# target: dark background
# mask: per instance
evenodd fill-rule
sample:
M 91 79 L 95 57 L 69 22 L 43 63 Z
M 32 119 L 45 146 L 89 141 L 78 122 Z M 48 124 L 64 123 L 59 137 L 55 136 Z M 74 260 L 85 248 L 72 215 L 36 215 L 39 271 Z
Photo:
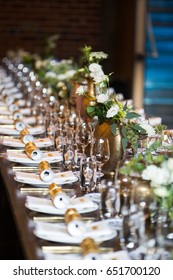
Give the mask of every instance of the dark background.
M 5 56 L 9 49 L 13 49 L 22 48 L 33 53 L 41 53 L 45 47 L 46 38 L 54 34 L 58 34 L 59 36 L 54 54 L 58 58 L 67 58 L 71 57 L 78 59 L 80 52 L 80 48 L 86 45 L 91 45 L 94 51 L 104 51 L 110 56 L 104 63 L 104 73 L 114 72 L 111 78 L 112 85 L 115 85 L 117 91 L 122 91 L 127 98 L 131 96 L 133 61 L 134 29 L 135 9 L 135 4 L 136 0 L 48 0 L 0 0 L 0 59 Z

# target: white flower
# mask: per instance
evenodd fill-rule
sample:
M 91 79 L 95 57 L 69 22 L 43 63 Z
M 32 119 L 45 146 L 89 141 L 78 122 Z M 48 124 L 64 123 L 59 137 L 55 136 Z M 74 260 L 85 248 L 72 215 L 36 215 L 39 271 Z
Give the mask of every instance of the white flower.
M 63 81 L 61 80 L 66 80 L 67 78 L 66 73 L 62 74 L 57 75 L 58 80 Z
M 148 135 L 148 137 L 156 136 L 155 135 L 155 131 L 153 127 L 149 124 L 145 123 L 143 123 L 139 125 L 141 126 L 141 127 L 146 130 L 146 131 Z
M 96 63 L 91 63 L 89 66 L 89 71 L 92 72 L 96 72 L 94 73 L 98 72 L 101 72 L 102 70 L 102 68 L 100 64 Z
M 94 82 L 97 84 L 99 84 L 103 82 L 107 81 L 108 77 L 109 76 L 105 75 L 102 71 L 98 72 L 94 72 L 89 76 L 93 77 Z
M 51 87 L 48 87 L 47 92 L 48 95 L 51 95 L 52 93 L 53 92 Z
M 95 58 L 100 60 L 101 59 L 105 59 L 109 56 L 107 54 L 101 51 L 99 52 L 91 52 L 89 56 L 90 61 L 91 60 Z
M 147 169 L 144 169 L 141 175 L 144 180 L 152 180 L 152 178 L 157 176 L 158 168 L 158 167 L 154 165 L 150 165 L 145 168 Z
M 88 88 L 89 87 L 81 85 L 77 88 L 76 93 L 76 94 L 81 95 L 83 95 L 87 92 Z
M 72 78 L 76 73 L 76 70 L 70 69 L 72 70 L 68 70 L 66 73 L 66 77 L 68 78 Z
M 48 78 L 53 78 L 57 79 L 57 77 L 56 73 L 52 72 L 53 71 L 48 71 L 50 72 L 47 72 L 45 76 Z
M 116 116 L 119 110 L 119 106 L 116 104 L 114 104 L 107 112 L 106 116 L 107 118 L 111 118 L 115 116 L 115 114 Z
M 39 69 L 43 66 L 44 66 L 43 62 L 41 60 L 37 60 L 35 63 L 35 68 L 38 69 Z
M 64 82 L 58 82 L 57 85 L 58 88 L 61 88 L 65 86 Z
M 170 195 L 169 192 L 166 187 L 157 187 L 159 188 L 154 188 L 154 191 L 155 195 L 159 196 L 160 197 L 168 197 Z
M 63 90 L 61 90 L 58 92 L 58 96 L 62 98 L 63 98 L 67 95 L 66 94 Z
M 98 103 L 105 103 L 109 100 L 109 96 L 106 94 L 99 94 L 96 98 Z
M 162 162 L 161 166 L 168 169 L 170 172 L 173 172 L 173 158 L 169 158 L 169 159 Z
M 154 165 L 150 165 L 144 170 L 143 170 L 142 174 L 142 178 L 146 180 L 150 180 L 153 187 L 157 187 L 162 185 L 164 184 L 168 184 L 169 178 L 169 171 L 166 169 L 158 167 Z

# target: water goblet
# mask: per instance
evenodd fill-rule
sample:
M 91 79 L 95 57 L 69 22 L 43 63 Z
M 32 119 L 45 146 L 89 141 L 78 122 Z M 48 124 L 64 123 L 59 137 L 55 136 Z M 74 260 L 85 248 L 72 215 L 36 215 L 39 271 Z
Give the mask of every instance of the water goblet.
M 102 167 L 110 158 L 110 153 L 109 142 L 107 138 L 95 138 L 93 146 L 93 156 L 95 156 L 96 161 L 98 169 L 98 176 L 97 187 L 99 188 L 101 184 Z
M 85 153 L 85 149 L 91 141 L 92 133 L 92 131 L 91 124 L 86 122 L 81 122 L 77 125 L 76 130 L 76 135 L 75 133 L 76 143 L 80 145 L 81 145 L 82 149 L 83 156 Z

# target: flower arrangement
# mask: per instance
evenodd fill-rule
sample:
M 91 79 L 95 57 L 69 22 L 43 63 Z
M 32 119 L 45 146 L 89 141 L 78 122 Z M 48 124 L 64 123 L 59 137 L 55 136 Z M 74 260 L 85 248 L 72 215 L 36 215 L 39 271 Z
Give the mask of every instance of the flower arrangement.
M 11 50 L 10 49 L 7 53 L 7 57 L 15 63 L 17 64 L 21 63 L 25 66 L 32 70 L 35 70 L 35 65 L 36 61 L 41 59 L 39 55 L 36 53 L 33 54 L 28 51 L 27 51 L 23 49 L 18 49 L 17 51 Z
M 58 99 L 68 99 L 71 88 L 71 81 L 77 70 L 77 66 L 74 63 L 72 59 L 65 59 L 58 61 L 54 59 L 44 59 L 46 60 L 41 60 L 37 61 L 35 66 L 36 70 L 36 72 L 40 80 L 44 85 L 48 87 L 49 93 L 57 95 Z
M 109 76 L 112 74 L 106 75 L 104 74 L 100 61 L 103 59 L 107 59 L 108 55 L 102 52 L 92 52 L 92 48 L 84 46 L 83 51 L 83 57 L 82 55 L 83 67 L 77 71 L 83 75 L 81 76 L 88 78 L 93 79 L 96 89 L 96 94 L 91 104 L 89 103 L 86 110 L 88 115 L 91 117 L 97 117 L 100 123 L 105 122 L 109 122 L 111 126 L 111 132 L 116 136 L 116 129 L 118 125 L 121 129 L 122 139 L 122 145 L 124 152 L 129 143 L 134 151 L 136 151 L 138 146 L 139 140 L 141 137 L 154 136 L 156 133 L 156 128 L 148 124 L 140 122 L 141 115 L 138 114 L 131 105 L 125 104 L 118 100 L 116 93 L 109 90 Z M 76 93 L 80 95 L 87 95 L 87 86 L 84 85 L 79 87 Z
M 169 158 L 164 160 L 163 160 L 159 166 L 153 164 L 149 165 L 143 170 L 141 175 L 143 179 L 148 180 L 150 180 L 151 187 L 153 188 L 153 191 L 156 199 L 160 207 L 164 207 L 164 208 L 168 209 L 170 217 L 173 219 L 173 158 Z
M 154 195 L 159 207 L 163 207 L 169 210 L 169 216 L 173 218 L 173 157 L 169 157 L 165 152 L 164 154 L 157 152 L 164 146 L 163 139 L 164 141 L 164 136 L 147 147 L 143 153 L 137 154 L 132 158 L 124 162 L 123 166 L 119 168 L 119 173 L 128 176 L 136 176 L 148 181 L 149 181 L 151 186 L 153 190 Z M 168 151 L 173 149 L 172 144 L 168 147 Z

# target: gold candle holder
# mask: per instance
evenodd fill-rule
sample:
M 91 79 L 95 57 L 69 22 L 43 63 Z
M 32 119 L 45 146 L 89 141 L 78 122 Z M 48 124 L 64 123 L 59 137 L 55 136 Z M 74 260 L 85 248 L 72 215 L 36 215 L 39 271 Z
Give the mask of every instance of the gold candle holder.
M 32 153 L 36 151 L 37 149 L 38 151 L 38 148 L 35 144 L 34 142 L 28 142 L 25 146 L 25 150 L 26 154 L 30 157 L 32 157 Z
M 28 130 L 29 129 L 24 128 L 26 129 L 21 130 L 20 133 L 20 138 L 23 142 L 23 137 L 29 134 L 30 134 Z
M 10 112 L 13 112 L 19 109 L 18 105 L 14 103 L 10 104 L 8 108 Z
M 82 255 L 84 256 L 88 254 L 94 253 L 98 253 L 99 250 L 98 249 L 97 245 L 96 245 L 94 240 L 92 238 L 88 237 L 89 238 L 85 238 L 81 243 L 80 246 L 82 250 Z
M 14 118 L 14 123 L 15 129 L 19 131 L 19 132 L 25 128 L 26 126 L 24 122 L 19 118 L 15 119 Z
M 80 215 L 75 208 L 70 208 L 65 212 L 64 219 L 66 224 L 68 224 L 73 221 L 77 220 L 81 220 L 81 216 Z
M 59 209 L 67 209 L 67 206 L 69 202 L 70 198 L 63 190 L 61 186 L 58 186 L 54 183 L 52 183 L 49 187 L 49 191 L 50 197 L 55 207 Z
M 38 166 L 38 171 L 40 175 L 42 171 L 46 170 L 51 169 L 50 165 L 48 161 L 41 161 Z
M 14 97 L 9 95 L 5 95 L 4 97 L 4 101 L 5 101 L 7 105 L 9 105 L 13 103 L 14 103 Z
M 51 198 L 54 199 L 56 195 L 61 194 L 59 193 L 63 193 L 62 187 L 58 186 L 54 183 L 52 183 L 49 187 L 49 193 Z
M 18 118 L 19 119 L 15 119 L 14 121 L 14 125 L 15 125 L 20 122 L 24 122 L 22 120 Z
M 21 119 L 22 115 L 20 111 L 21 110 L 15 110 L 13 113 L 13 118 L 14 120 Z
M 24 129 L 20 131 L 20 136 L 19 136 L 21 141 L 25 144 L 27 144 L 29 142 L 33 142 L 34 140 L 34 138 L 30 133 L 27 128 L 24 128 Z

